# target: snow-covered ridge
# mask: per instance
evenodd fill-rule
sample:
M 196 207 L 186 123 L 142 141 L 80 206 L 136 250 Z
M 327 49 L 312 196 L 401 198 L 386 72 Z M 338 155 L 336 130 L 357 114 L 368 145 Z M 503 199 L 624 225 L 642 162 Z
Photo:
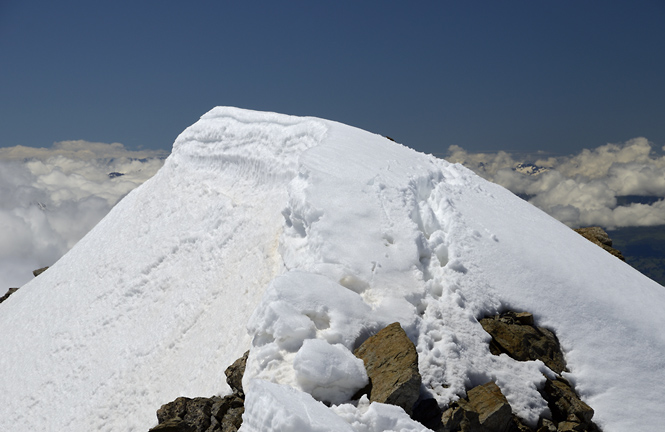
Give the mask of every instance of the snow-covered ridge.
M 288 181 L 296 175 L 298 167 L 298 159 L 301 153 L 320 142 L 327 130 L 324 123 L 315 119 L 308 119 L 271 113 L 265 113 L 259 121 L 252 112 L 228 107 L 218 107 L 201 116 L 201 120 L 180 134 L 174 143 L 172 159 L 179 160 L 183 159 L 225 171 L 236 171 L 235 175 L 244 179 L 260 180 L 264 184 L 277 179 Z
M 663 288 L 506 190 L 481 179 L 467 169 L 412 150 L 380 136 L 331 121 L 217 107 L 177 137 L 174 150 L 159 173 L 120 202 L 107 217 L 54 266 L 0 305 L 0 368 L 0 430 L 145 430 L 155 423 L 154 409 L 178 396 L 206 396 L 227 391 L 223 369 L 251 346 L 244 386 L 247 390 L 247 430 L 271 430 L 307 422 L 308 413 L 319 413 L 320 425 L 348 425 L 348 430 L 370 431 L 388 423 L 403 430 L 419 430 L 401 409 L 348 405 L 348 398 L 367 380 L 351 351 L 379 328 L 398 320 L 418 349 L 423 394 L 432 395 L 443 405 L 464 394 L 465 388 L 495 380 L 517 414 L 530 424 L 548 409 L 537 390 L 548 370 L 542 362 L 521 362 L 489 353 L 488 338 L 477 319 L 508 308 L 533 312 L 539 324 L 554 329 L 566 353 L 570 380 L 596 412 L 594 419 L 606 431 L 653 430 L 665 420 L 660 408 L 665 398 L 663 387 L 652 384 L 665 379 L 665 338 L 657 331 L 665 324 Z M 626 401 L 639 400 L 641 410 L 625 410 Z M 315 399 L 337 404 L 329 409 Z

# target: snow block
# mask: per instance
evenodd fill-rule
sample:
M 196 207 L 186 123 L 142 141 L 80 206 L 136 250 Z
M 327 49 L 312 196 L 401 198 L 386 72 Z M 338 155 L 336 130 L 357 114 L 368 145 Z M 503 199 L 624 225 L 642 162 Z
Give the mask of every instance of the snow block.
M 250 383 L 246 401 L 246 409 L 243 419 L 243 432 L 263 432 L 267 431 L 284 432 L 353 432 L 351 426 L 322 403 L 317 401 L 307 393 L 301 392 L 289 386 L 273 383 L 259 379 L 255 379 Z

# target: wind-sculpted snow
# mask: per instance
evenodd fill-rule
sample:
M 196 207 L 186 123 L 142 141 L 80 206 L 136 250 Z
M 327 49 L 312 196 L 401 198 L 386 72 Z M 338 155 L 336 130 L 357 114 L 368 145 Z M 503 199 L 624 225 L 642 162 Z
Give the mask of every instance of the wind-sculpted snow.
M 279 154 L 301 151 L 316 144 L 327 129 L 322 122 L 280 116 L 282 123 L 264 122 L 263 126 L 239 121 L 234 116 L 244 112 L 232 109 L 216 109 L 180 136 L 163 168 L 150 180 L 130 193 L 85 237 L 57 263 L 1 305 L 0 366 L 3 371 L 0 388 L 0 431 L 54 430 L 143 431 L 156 422 L 155 409 L 176 397 L 207 395 L 227 391 L 223 370 L 246 350 L 250 341 L 245 329 L 246 322 L 270 281 L 285 270 L 277 248 L 283 224 L 282 210 L 287 198 L 285 177 L 296 175 L 297 157 L 279 161 Z M 283 137 L 279 147 L 259 151 L 250 145 L 240 146 L 256 137 Z M 206 142 L 197 131 L 206 130 L 225 130 L 226 142 Z M 259 176 L 249 168 L 254 160 L 273 167 L 273 175 Z M 230 156 L 225 158 L 223 148 L 234 147 Z
M 665 294 L 661 287 L 506 190 L 481 179 L 465 168 L 419 153 L 374 134 L 326 120 L 216 107 L 179 136 L 161 172 L 122 200 L 100 224 L 52 268 L 0 305 L 0 368 L 0 430 L 145 430 L 155 423 L 154 410 L 178 396 L 207 396 L 228 391 L 222 375 L 225 367 L 250 347 L 243 386 L 248 394 L 242 431 L 299 430 L 424 430 L 400 408 L 349 398 L 367 383 L 367 375 L 352 350 L 383 327 L 398 320 L 418 350 L 423 397 L 435 397 L 442 406 L 464 395 L 465 389 L 494 379 L 517 415 L 532 425 L 548 408 L 537 390 L 552 372 L 540 361 L 521 362 L 489 353 L 489 337 L 477 320 L 508 308 L 533 312 L 538 325 L 553 328 L 562 343 L 570 371 L 565 374 L 596 412 L 594 419 L 605 431 L 656 430 L 665 419 L 661 407 L 665 399 L 663 387 L 665 340 L 658 330 L 664 326 Z
M 313 119 L 309 120 L 265 112 L 259 120 L 253 112 L 218 107 L 205 114 L 199 121 L 180 134 L 173 147 L 174 159 L 184 159 L 198 165 L 211 165 L 222 170 L 226 176 L 242 179 L 246 181 L 258 181 L 264 184 L 288 182 L 296 175 L 298 167 L 298 159 L 301 153 L 318 143 L 325 134 L 327 129 L 323 122 Z

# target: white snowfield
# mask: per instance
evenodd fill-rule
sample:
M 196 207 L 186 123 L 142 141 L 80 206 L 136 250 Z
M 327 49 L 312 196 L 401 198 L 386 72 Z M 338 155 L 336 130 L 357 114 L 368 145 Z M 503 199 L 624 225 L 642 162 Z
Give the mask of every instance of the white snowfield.
M 223 371 L 251 347 L 244 383 L 247 393 L 243 431 L 426 431 L 399 407 L 348 399 L 367 382 L 366 372 L 351 351 L 386 324 L 399 321 L 417 347 L 424 394 L 435 397 L 443 405 L 465 394 L 465 389 L 495 379 L 516 414 L 532 425 L 548 407 L 536 390 L 549 370 L 539 361 L 522 362 L 490 354 L 487 336 L 477 319 L 508 309 L 533 312 L 538 325 L 554 329 L 562 344 L 570 372 L 566 375 L 596 412 L 594 420 L 607 432 L 660 430 L 665 421 L 665 289 L 501 187 L 482 180 L 467 169 L 412 150 L 380 136 L 331 121 L 217 107 L 177 137 L 171 156 L 154 177 L 128 195 L 61 260 L 0 305 L 0 431 L 146 431 L 156 424 L 155 410 L 179 396 L 208 396 L 228 393 Z

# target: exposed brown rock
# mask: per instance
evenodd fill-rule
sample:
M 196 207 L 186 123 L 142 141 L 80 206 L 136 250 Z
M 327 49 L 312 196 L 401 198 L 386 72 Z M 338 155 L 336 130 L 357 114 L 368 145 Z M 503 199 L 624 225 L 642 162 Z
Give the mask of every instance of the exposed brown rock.
M 9 288 L 7 292 L 1 297 L 0 298 L 0 303 L 4 302 L 11 295 L 19 289 L 20 288 Z M 42 273 L 49 268 L 48 266 L 39 269 L 33 270 L 33 275 L 36 277 L 40 275 Z
M 512 424 L 510 428 L 507 430 L 510 432 L 533 432 L 533 429 L 529 427 L 522 423 L 521 419 L 514 415 L 512 417 Z
M 589 431 L 588 426 L 576 419 L 577 418 L 572 418 L 559 423 L 557 428 L 557 432 L 585 432 Z
M 44 267 L 39 269 L 33 270 L 33 274 L 36 278 L 38 276 L 49 268 L 48 266 Z
M 539 419 L 538 427 L 536 431 L 537 432 L 557 432 L 557 428 L 556 424 L 552 421 L 548 419 L 544 418 Z
M 149 432 L 193 432 L 196 430 L 194 426 L 191 425 L 182 419 L 178 417 L 173 419 L 170 419 L 152 428 Z
M 378 402 L 392 404 L 402 407 L 407 413 L 411 414 L 413 406 L 419 397 L 421 382 L 421 376 L 418 370 L 418 356 L 414 345 L 409 339 L 400 324 L 396 322 L 386 327 L 365 341 L 354 353 L 359 358 L 363 359 L 370 382 L 369 400 Z
M 244 391 L 242 385 L 242 381 L 244 374 L 249 351 L 246 351 L 242 357 L 238 359 L 230 366 L 225 370 L 226 380 L 228 384 L 231 388 L 233 392 L 238 394 L 244 396 Z
M 180 397 L 171 402 L 164 405 L 157 411 L 158 424 L 148 432 L 235 432 L 241 427 L 244 410 L 244 393 L 242 387 L 242 379 L 244 372 L 248 351 L 243 356 L 226 369 L 227 382 L 234 392 L 224 397 L 214 396 L 207 398 L 202 397 L 192 398 Z
M 536 432 L 589 431 L 599 431 L 598 427 L 591 420 L 593 416 L 593 409 L 580 399 L 568 381 L 559 376 L 566 368 L 565 361 L 556 336 L 550 331 L 544 328 L 535 326 L 532 315 L 524 312 L 518 313 L 509 311 L 497 316 L 480 319 L 481 326 L 493 337 L 490 346 L 490 351 L 496 355 L 504 353 L 517 360 L 523 361 L 530 360 L 540 360 L 559 375 L 554 379 L 546 378 L 546 382 L 541 392 L 549 407 L 552 414 L 552 419 L 541 418 Z M 512 430 L 520 430 L 521 424 L 515 423 Z M 463 402 L 458 405 L 463 407 Z
M 192 398 L 180 397 L 173 401 L 164 405 L 157 411 L 158 425 L 150 430 L 150 432 L 235 432 L 241 427 L 244 410 L 244 400 L 235 393 L 224 397 L 214 396 L 207 398 L 202 397 Z
M 456 404 L 454 404 L 442 413 L 442 427 L 436 432 L 452 432 L 476 430 L 480 427 L 479 425 L 478 414 L 472 411 L 468 411 Z
M 181 419 L 185 416 L 187 409 L 187 402 L 192 399 L 184 397 L 179 397 L 173 401 L 164 405 L 157 410 L 157 417 L 160 424 L 165 422 L 168 420 L 177 418 Z
M 517 432 L 527 429 L 512 413 L 511 407 L 503 394 L 494 382 L 489 382 L 483 385 L 478 386 L 468 391 L 466 399 L 460 399 L 445 411 L 442 415 L 440 432 L 455 432 L 459 431 L 468 432 Z
M 181 397 L 170 403 L 164 405 L 157 411 L 157 415 L 160 425 L 166 423 L 178 431 L 182 430 L 185 431 L 188 427 L 194 432 L 206 432 L 210 426 L 211 420 L 211 412 L 212 404 L 220 397 L 213 397 L 211 398 L 198 397 L 193 399 Z M 155 432 L 154 428 L 149 432 Z
M 620 251 L 612 247 L 612 241 L 607 232 L 600 227 L 587 227 L 583 228 L 575 229 L 575 231 L 587 239 L 623 261 L 625 261 L 625 258 Z
M 586 424 L 590 423 L 594 413 L 593 409 L 579 398 L 568 382 L 561 377 L 556 379 L 547 379 L 543 392 L 543 396 L 547 401 L 552 413 L 553 421 L 558 422 L 568 421 L 571 422 L 578 422 Z
M 211 411 L 212 417 L 211 428 L 210 432 L 214 431 L 215 424 L 219 424 L 219 430 L 222 432 L 234 432 L 238 430 L 242 423 L 242 416 L 244 412 L 244 400 L 236 395 L 228 395 L 220 401 L 214 403 Z
M 527 312 L 514 312 L 512 316 L 515 320 L 521 324 L 526 325 L 533 326 L 534 324 L 534 319 L 532 314 Z
M 506 430 L 510 422 L 512 415 L 511 407 L 499 388 L 494 382 L 489 382 L 483 385 L 475 387 L 467 392 L 468 404 L 470 409 L 478 413 L 480 425 L 484 429 L 490 431 L 501 431 Z
M 19 289 L 20 288 L 9 288 L 7 292 L 1 297 L 0 298 L 0 303 L 1 303 L 7 299 L 11 295 Z
M 548 403 L 553 418 L 541 418 L 536 429 L 531 429 L 512 413 L 512 409 L 496 383 L 490 382 L 467 391 L 467 397 L 452 403 L 443 412 L 434 399 L 423 399 L 414 407 L 420 393 L 421 379 L 418 369 L 418 356 L 416 350 L 399 323 L 393 323 L 365 341 L 354 353 L 364 362 L 370 381 L 366 391 L 371 401 L 394 404 L 401 407 L 414 418 L 433 431 L 444 432 L 601 432 L 592 421 L 593 410 L 577 396 L 570 383 L 558 375 L 555 379 L 547 378 L 541 393 Z M 226 369 L 225 373 L 233 394 L 224 397 L 198 398 L 193 399 L 181 397 L 161 407 L 156 414 L 160 423 L 149 432 L 236 432 L 241 427 L 244 410 L 244 396 L 242 380 L 249 351 Z M 535 327 L 532 314 L 525 312 L 508 312 L 479 321 L 492 336 L 490 348 L 494 354 L 506 353 L 517 360 L 541 360 L 558 374 L 566 368 L 555 334 L 546 329 Z
M 489 350 L 496 355 L 504 353 L 517 360 L 523 361 L 534 360 L 540 360 L 556 373 L 561 373 L 567 367 L 556 336 L 550 331 L 544 328 L 533 326 L 533 315 L 526 313 L 507 312 L 500 315 L 486 318 L 480 320 L 481 325 L 492 337 Z

